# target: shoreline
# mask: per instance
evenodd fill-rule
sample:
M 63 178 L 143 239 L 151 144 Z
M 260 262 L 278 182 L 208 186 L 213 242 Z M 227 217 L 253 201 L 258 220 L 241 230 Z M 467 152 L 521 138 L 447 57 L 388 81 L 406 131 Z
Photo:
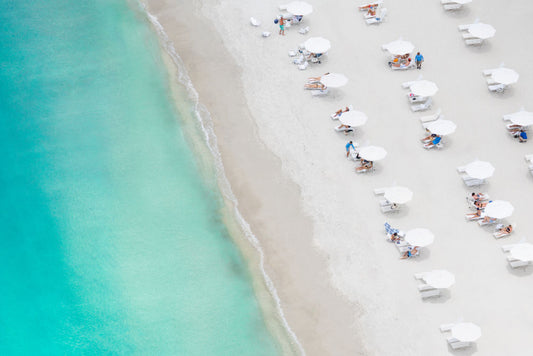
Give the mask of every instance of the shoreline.
M 281 343 L 284 354 L 295 354 L 324 355 L 342 336 L 356 340 L 352 326 L 355 322 L 351 316 L 352 306 L 330 286 L 325 256 L 321 255 L 308 237 L 312 236 L 312 221 L 301 211 L 299 187 L 282 173 L 281 161 L 267 150 L 258 136 L 242 93 L 242 84 L 234 80 L 233 87 L 221 89 L 241 93 L 225 100 L 217 100 L 203 83 L 198 84 L 198 79 L 205 72 L 195 69 L 198 56 L 183 57 L 181 53 L 191 49 L 190 43 L 181 43 L 170 36 L 169 40 L 176 50 L 194 84 L 194 88 L 203 99 L 200 105 L 205 106 L 211 117 L 217 141 L 226 140 L 217 147 L 221 151 L 224 170 L 222 180 L 228 179 L 237 200 L 233 202 L 227 191 L 223 192 L 228 210 L 233 210 L 225 220 L 237 246 L 244 255 L 253 276 L 252 281 L 267 323 L 272 325 L 272 305 L 275 304 L 277 323 L 282 324 L 287 335 L 280 335 L 275 326 L 269 325 L 274 337 Z M 316 318 L 315 307 L 333 302 L 336 306 L 334 314 L 327 307 L 321 311 L 333 314 L 332 322 L 326 325 L 329 330 L 342 325 L 346 333 L 338 331 L 329 338 L 320 337 L 323 330 L 306 331 Z M 298 255 L 299 266 L 294 260 L 294 253 L 281 255 L 278 244 L 284 240 L 286 244 L 292 237 L 290 231 L 300 235 L 298 245 L 301 250 Z M 240 70 L 237 64 L 233 62 L 226 48 L 219 45 L 215 52 L 222 60 L 217 64 L 236 72 Z M 254 192 L 268 188 L 276 199 L 266 208 Z M 168 36 L 165 23 L 150 7 L 159 1 L 148 1 L 146 13 L 158 19 Z M 362 347 L 361 343 L 351 343 L 352 347 L 344 348 L 346 353 L 358 354 Z M 234 127 L 229 128 L 225 119 L 216 120 L 216 116 L 227 118 L 231 114 L 241 119 L 233 120 Z M 308 301 L 307 291 L 317 289 L 323 290 L 313 301 Z M 195 17 L 193 23 L 203 22 L 204 36 L 214 32 L 205 31 L 209 26 L 204 18 Z M 239 137 L 252 136 L 228 148 L 235 135 L 236 130 Z M 222 106 L 231 101 L 234 112 L 229 114 Z M 243 165 L 244 157 L 238 152 L 246 152 L 247 157 L 254 157 Z M 241 211 L 243 219 L 238 228 L 231 222 L 239 220 Z M 253 168 L 253 172 L 243 172 L 241 165 Z M 292 339 L 290 350 L 285 346 L 287 337 Z M 288 279 L 286 268 L 292 265 L 291 273 Z M 302 278 L 306 279 L 306 283 L 295 283 Z M 190 26 L 187 33 L 197 32 Z M 210 41 L 212 51 L 216 39 Z M 272 213 L 277 211 L 279 216 L 272 218 Z M 282 215 L 279 207 L 285 204 Z M 252 230 L 246 231 L 249 222 Z M 321 280 L 311 280 L 319 275 Z M 264 293 L 266 289 L 269 294 L 266 299 Z M 304 346 L 300 345 L 302 333 Z M 275 227 L 268 221 L 276 221 Z M 201 34 L 196 33 L 194 38 L 199 38 Z M 171 33 L 180 32 L 173 29 Z M 205 64 L 210 64 L 207 58 Z M 320 319 L 325 319 L 323 314 Z

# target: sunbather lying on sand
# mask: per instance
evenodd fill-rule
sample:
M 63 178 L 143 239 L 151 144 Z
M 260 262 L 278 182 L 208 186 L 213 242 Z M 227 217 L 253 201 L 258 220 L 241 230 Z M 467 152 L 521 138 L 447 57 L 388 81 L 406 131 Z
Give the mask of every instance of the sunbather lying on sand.
M 324 84 L 320 83 L 308 83 L 304 85 L 305 90 L 306 89 L 313 90 L 324 90 L 327 88 Z
M 512 224 L 507 226 L 503 227 L 497 231 L 498 233 L 506 235 L 510 234 L 513 230 Z
M 471 195 L 472 199 L 476 202 L 479 201 L 486 200 L 486 196 L 482 193 L 477 193 L 477 194 L 473 192 Z
M 419 248 L 418 246 L 414 246 L 414 247 L 411 248 L 411 247 L 406 251 L 404 253 L 401 258 L 402 259 L 410 258 L 411 257 L 415 255 L 419 252 Z
M 490 216 L 485 216 L 482 221 L 482 223 L 491 224 L 496 222 L 497 220 L 496 218 L 488 217 Z
M 486 202 L 484 203 L 478 200 L 474 202 L 474 206 L 477 208 L 484 209 L 488 203 L 489 202 Z
M 483 210 L 484 209 L 478 208 L 476 208 L 476 212 L 474 213 L 469 213 L 465 214 L 465 218 L 468 220 L 476 220 L 477 218 L 481 218 L 481 214 Z
M 321 76 L 315 77 L 309 77 L 307 80 L 308 83 L 313 83 L 320 82 L 322 76 L 323 76 L 330 74 L 328 71 L 327 73 L 325 73 Z
M 424 143 L 432 141 L 437 135 L 435 134 L 430 134 L 429 136 L 425 137 L 422 139 L 421 138 L 421 142 L 426 142 Z
M 388 65 L 392 68 L 407 68 L 411 66 L 411 58 L 406 59 L 408 60 L 402 61 L 404 60 L 397 61 L 397 59 L 388 62 Z

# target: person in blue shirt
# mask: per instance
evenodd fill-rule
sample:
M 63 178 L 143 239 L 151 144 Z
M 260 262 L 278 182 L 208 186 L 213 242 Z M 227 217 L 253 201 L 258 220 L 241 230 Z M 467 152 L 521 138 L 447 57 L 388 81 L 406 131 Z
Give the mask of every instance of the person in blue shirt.
M 422 63 L 424 61 L 424 57 L 419 53 L 421 52 L 417 52 L 417 56 L 416 54 L 415 59 L 417 69 L 421 69 Z
M 355 148 L 353 144 L 353 141 L 349 141 L 346 145 L 345 148 L 346 146 L 346 157 L 349 157 L 350 152 L 350 148 L 354 150 L 355 150 Z
M 528 136 L 527 138 L 527 133 L 525 131 L 521 130 L 519 136 L 518 135 L 519 142 L 527 142 Z

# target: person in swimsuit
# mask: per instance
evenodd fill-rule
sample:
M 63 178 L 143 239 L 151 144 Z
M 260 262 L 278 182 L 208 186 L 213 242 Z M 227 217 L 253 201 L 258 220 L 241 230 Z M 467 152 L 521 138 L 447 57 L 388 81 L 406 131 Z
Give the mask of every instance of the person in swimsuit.
M 281 18 L 279 20 L 279 26 L 280 28 L 279 35 L 285 35 L 284 30 L 285 32 L 285 20 L 282 15 Z

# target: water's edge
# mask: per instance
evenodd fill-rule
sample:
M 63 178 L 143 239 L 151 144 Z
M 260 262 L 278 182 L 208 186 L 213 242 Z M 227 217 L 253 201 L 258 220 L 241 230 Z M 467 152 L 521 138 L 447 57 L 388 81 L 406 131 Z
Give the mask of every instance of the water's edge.
M 211 115 L 204 105 L 200 102 L 199 97 L 180 57 L 157 18 L 149 12 L 145 4 L 139 0 L 138 4 L 154 31 L 157 35 L 163 56 L 167 56 L 166 64 L 172 91 L 185 91 L 189 100 L 187 104 L 193 106 L 193 112 L 188 115 L 184 112 L 183 120 L 192 119 L 196 121 L 185 125 L 184 129 L 188 134 L 192 149 L 200 164 L 200 168 L 204 173 L 209 172 L 215 175 L 217 184 L 224 202 L 223 218 L 229 232 L 237 247 L 245 256 L 253 278 L 254 290 L 264 314 L 275 312 L 286 335 L 280 335 L 272 324 L 267 322 L 267 326 L 280 344 L 284 354 L 298 354 L 305 355 L 304 349 L 285 317 L 280 298 L 272 280 L 265 269 L 265 259 L 264 252 L 259 241 L 240 212 L 238 201 L 233 192 L 226 175 L 213 126 Z M 243 239 L 254 249 L 254 256 L 246 251 L 246 247 L 239 241 Z M 180 96 L 175 94 L 175 107 L 181 106 L 177 100 Z M 262 296 L 266 291 L 270 297 L 268 299 Z M 286 334 L 288 336 L 290 345 L 288 346 Z

